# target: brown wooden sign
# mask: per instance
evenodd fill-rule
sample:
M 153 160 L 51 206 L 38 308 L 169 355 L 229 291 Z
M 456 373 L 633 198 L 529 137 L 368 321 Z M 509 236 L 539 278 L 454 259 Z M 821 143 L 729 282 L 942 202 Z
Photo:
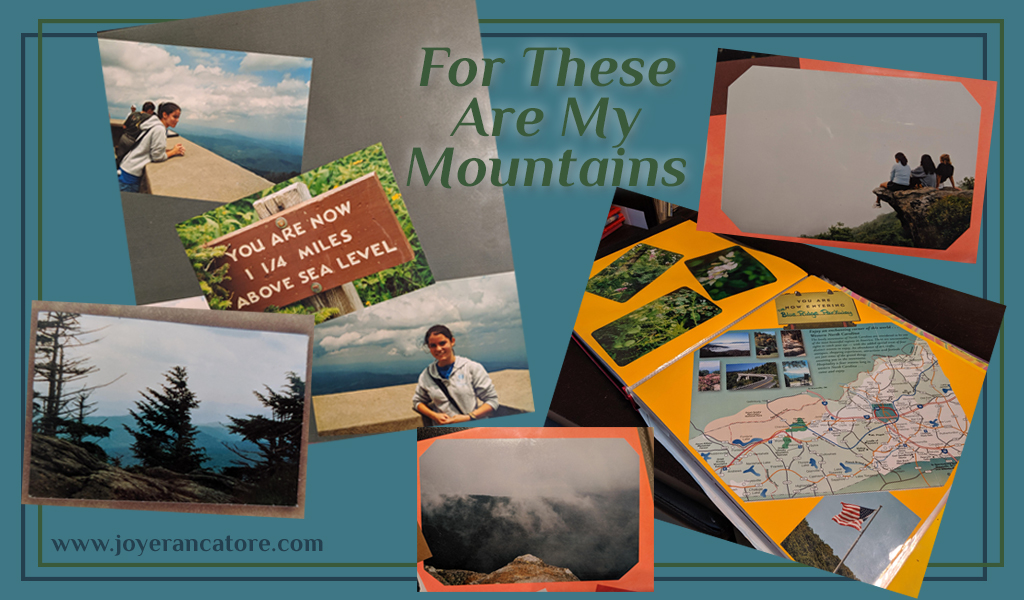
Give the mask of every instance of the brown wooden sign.
M 371 173 L 244 228 L 207 243 L 207 247 L 225 246 L 225 253 L 207 268 L 213 270 L 225 264 L 229 265 L 228 278 L 221 285 L 232 293 L 232 309 L 261 312 L 269 306 L 283 307 L 324 291 L 412 260 L 414 255 L 376 174 Z

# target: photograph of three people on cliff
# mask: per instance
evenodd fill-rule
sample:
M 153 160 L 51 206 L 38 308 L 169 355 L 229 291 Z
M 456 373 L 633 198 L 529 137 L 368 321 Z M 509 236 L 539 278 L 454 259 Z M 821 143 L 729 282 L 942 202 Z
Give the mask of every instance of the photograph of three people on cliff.
M 995 96 L 995 82 L 778 56 L 720 53 L 713 98 L 708 163 L 705 169 L 701 205 L 702 229 L 831 245 L 837 242 L 856 248 L 861 244 L 895 247 L 878 251 L 973 261 L 977 246 Z M 714 159 L 720 159 L 720 200 L 712 190 L 716 179 Z M 921 249 L 950 252 L 924 254 Z M 949 258 L 956 251 L 965 256 Z

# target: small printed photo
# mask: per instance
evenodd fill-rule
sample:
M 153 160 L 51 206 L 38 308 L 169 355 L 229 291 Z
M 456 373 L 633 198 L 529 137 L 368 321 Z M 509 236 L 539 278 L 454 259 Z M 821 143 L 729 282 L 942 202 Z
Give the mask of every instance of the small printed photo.
M 784 357 L 795 357 L 806 356 L 806 353 L 802 331 L 798 330 L 782 330 L 781 335 Z
M 382 145 L 376 144 L 238 201 L 220 206 L 177 225 L 177 232 L 211 310 L 314 314 L 317 324 L 434 284 L 434 277 Z
M 916 544 L 906 544 L 922 519 L 887 491 L 824 497 L 783 541 L 782 546 L 794 560 L 813 567 L 877 586 L 885 587 Z
M 787 387 L 809 387 L 813 385 L 810 375 L 810 371 L 808 363 L 805 359 L 800 361 L 783 361 L 782 364 L 785 381 Z
M 110 174 L 116 173 L 121 191 L 228 203 L 298 175 L 301 169 L 312 66 L 310 58 L 147 43 L 99 38 L 99 47 L 115 161 Z
M 720 308 L 689 288 L 682 287 L 600 328 L 593 333 L 594 338 L 619 366 L 626 365 L 669 342 L 722 312 Z
M 779 358 L 776 332 L 771 331 L 765 332 L 753 332 L 755 342 L 756 354 L 757 358 L 761 358 L 765 359 L 772 358 Z
M 776 281 L 776 277 L 755 258 L 739 246 L 736 246 L 686 261 L 686 265 L 708 293 L 712 300 L 720 300 Z
M 293 316 L 252 318 L 236 314 L 176 309 L 35 302 L 32 341 L 35 356 L 27 414 L 23 503 L 227 514 L 303 517 L 310 342 L 314 323 L 310 317 Z
M 650 481 L 637 428 L 590 428 L 572 431 L 567 428 L 437 428 L 439 436 L 421 436 L 417 444 L 419 490 L 418 519 L 430 556 L 418 564 L 421 586 L 427 591 L 598 591 L 605 586 L 624 591 L 650 591 L 653 586 L 653 556 L 647 551 L 652 549 L 653 507 Z
M 457 424 L 535 411 L 514 272 L 445 281 L 396 299 L 384 305 L 373 306 L 315 327 L 312 396 L 315 429 L 311 442 L 325 441 L 333 437 L 382 433 L 413 429 L 423 426 Z
M 586 291 L 593 294 L 618 302 L 626 302 L 661 275 L 681 259 L 682 255 L 641 243 L 631 249 L 588 280 Z
M 720 369 L 720 361 L 708 361 L 700 360 L 698 364 L 698 392 L 717 391 L 721 390 Z
M 772 389 L 779 387 L 777 366 L 775 362 L 765 362 L 763 363 L 738 363 L 726 364 L 726 386 L 729 391 L 741 391 Z
M 746 357 L 751 357 L 750 337 L 749 333 L 744 331 L 730 331 L 702 347 L 699 352 L 700 358 L 731 357 L 741 356 Z
M 997 81 L 962 78 L 949 72 L 919 73 L 878 67 L 836 63 L 807 57 L 776 56 L 720 49 L 713 86 L 705 170 L 700 205 L 700 229 L 726 235 L 742 235 L 974 263 L 976 259 L 997 95 Z M 792 190 L 783 183 L 800 180 Z

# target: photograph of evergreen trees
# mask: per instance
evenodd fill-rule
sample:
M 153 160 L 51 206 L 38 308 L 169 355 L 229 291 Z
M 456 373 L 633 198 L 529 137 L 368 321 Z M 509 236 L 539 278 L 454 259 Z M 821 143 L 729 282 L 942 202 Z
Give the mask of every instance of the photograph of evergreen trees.
M 149 508 L 144 503 L 159 503 L 159 510 L 177 510 L 301 516 L 304 469 L 304 435 L 308 418 L 306 382 L 312 319 L 292 316 L 273 323 L 275 330 L 253 329 L 252 318 L 240 330 L 224 324 L 243 321 L 233 314 L 132 307 L 100 307 L 105 314 L 89 314 L 95 305 L 60 304 L 59 309 L 36 309 L 34 333 L 34 355 L 26 429 L 27 468 L 23 483 L 24 503 Z M 174 314 L 177 321 L 196 319 L 215 322 L 218 326 L 154 319 L 161 314 Z M 204 506 L 231 505 L 229 510 L 204 510 Z

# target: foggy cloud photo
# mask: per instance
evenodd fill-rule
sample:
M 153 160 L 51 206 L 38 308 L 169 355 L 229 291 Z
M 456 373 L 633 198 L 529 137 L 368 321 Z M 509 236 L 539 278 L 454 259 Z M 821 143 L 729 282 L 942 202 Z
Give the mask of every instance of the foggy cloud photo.
M 618 580 L 639 561 L 639 455 L 624 439 L 445 439 L 436 441 L 420 458 L 420 473 L 423 533 L 434 556 L 425 563 L 439 569 L 460 569 L 488 573 L 504 566 L 519 556 L 530 553 L 550 565 L 569 569 L 581 580 Z

